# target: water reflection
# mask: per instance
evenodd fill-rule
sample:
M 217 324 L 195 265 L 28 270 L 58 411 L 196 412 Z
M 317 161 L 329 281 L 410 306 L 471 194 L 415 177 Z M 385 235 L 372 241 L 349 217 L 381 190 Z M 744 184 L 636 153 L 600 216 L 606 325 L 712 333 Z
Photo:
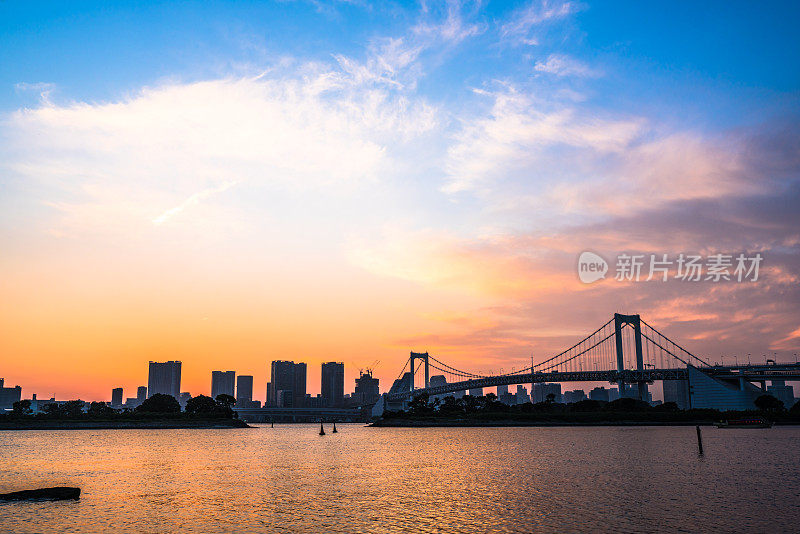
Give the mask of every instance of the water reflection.
M 17 532 L 67 531 L 82 532 L 501 532 L 615 530 L 625 532 L 677 530 L 794 530 L 799 518 L 794 506 L 800 496 L 800 469 L 795 457 L 800 447 L 800 428 L 784 427 L 762 430 L 703 429 L 705 456 L 698 459 L 695 427 L 651 428 L 372 429 L 356 425 L 339 425 L 340 433 L 320 437 L 317 425 L 265 425 L 255 429 L 219 430 L 132 430 L 0 432 L 0 485 L 5 491 L 49 485 L 72 485 L 84 488 L 80 502 L 0 504 L 1 529 Z

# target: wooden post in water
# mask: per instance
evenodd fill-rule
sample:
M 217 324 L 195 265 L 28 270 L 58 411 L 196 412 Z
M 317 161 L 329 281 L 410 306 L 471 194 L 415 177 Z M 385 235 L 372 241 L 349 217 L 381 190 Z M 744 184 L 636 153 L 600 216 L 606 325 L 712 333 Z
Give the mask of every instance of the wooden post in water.
M 324 427 L 323 428 L 323 424 L 321 421 L 319 435 L 322 436 L 326 435 L 325 434 Z
M 334 420 L 332 433 L 336 433 L 338 432 L 336 428 L 335 422 Z
M 701 432 L 701 431 L 699 424 L 696 428 L 698 447 L 699 451 L 699 455 L 703 455 L 703 448 Z

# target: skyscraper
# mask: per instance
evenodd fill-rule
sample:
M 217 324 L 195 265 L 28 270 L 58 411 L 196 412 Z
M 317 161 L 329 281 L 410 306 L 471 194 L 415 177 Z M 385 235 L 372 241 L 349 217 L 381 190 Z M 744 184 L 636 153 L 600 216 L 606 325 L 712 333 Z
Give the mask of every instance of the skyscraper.
M 10 409 L 13 407 L 13 403 L 21 400 L 21 386 L 9 387 L 4 387 L 4 378 L 0 378 L 0 410 L 6 409 Z
M 237 377 L 236 386 L 236 394 L 237 404 L 241 403 L 240 401 L 252 402 L 253 392 L 253 376 L 249 375 L 241 375 Z
M 147 387 L 145 386 L 139 386 L 137 389 L 137 395 L 136 399 L 141 402 L 145 400 L 147 397 Z
M 344 398 L 344 364 L 340 362 L 327 362 L 322 364 L 321 369 L 321 394 L 323 405 L 327 407 L 341 406 Z
M 211 397 L 215 399 L 218 395 L 225 394 L 234 397 L 235 379 L 235 371 L 212 371 L 211 393 Z
M 353 394 L 351 397 L 358 403 L 373 403 L 377 401 L 380 396 L 379 387 L 379 379 L 373 377 L 371 369 L 367 369 L 366 372 L 361 372 L 360 377 L 355 380 L 355 389 Z
M 181 366 L 181 361 L 153 362 L 152 360 L 149 364 L 148 385 L 147 392 L 148 398 L 158 393 L 169 395 L 178 400 L 180 396 Z
M 266 404 L 270 406 L 301 407 L 304 405 L 306 390 L 306 364 L 301 362 L 296 364 L 292 361 L 286 361 L 280 360 L 271 362 L 271 366 L 270 381 L 267 385 L 267 399 Z
M 111 406 L 116 407 L 121 406 L 123 401 L 123 388 L 112 388 Z

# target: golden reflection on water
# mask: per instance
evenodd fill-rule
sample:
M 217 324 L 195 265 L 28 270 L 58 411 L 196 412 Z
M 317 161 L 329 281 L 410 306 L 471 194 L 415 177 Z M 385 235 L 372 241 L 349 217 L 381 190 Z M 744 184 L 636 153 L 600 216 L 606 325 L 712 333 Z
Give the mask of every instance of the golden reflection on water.
M 74 485 L 84 489 L 78 502 L 0 503 L 0 530 L 15 532 L 518 532 L 543 531 L 792 530 L 799 518 L 791 503 L 800 497 L 800 469 L 795 455 L 800 448 L 800 427 L 786 427 L 763 430 L 704 430 L 705 457 L 698 457 L 693 427 L 655 428 L 517 428 L 385 429 L 341 424 L 339 433 L 319 437 L 317 425 L 267 425 L 249 429 L 185 430 L 0 431 L 0 491 L 55 485 Z

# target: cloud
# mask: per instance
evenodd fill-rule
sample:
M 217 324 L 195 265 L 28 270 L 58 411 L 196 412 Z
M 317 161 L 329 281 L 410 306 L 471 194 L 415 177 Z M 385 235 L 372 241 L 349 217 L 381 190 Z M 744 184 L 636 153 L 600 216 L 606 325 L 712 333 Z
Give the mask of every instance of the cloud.
M 15 90 L 19 92 L 33 91 L 39 94 L 40 100 L 42 104 L 48 106 L 52 105 L 51 97 L 52 93 L 56 91 L 57 88 L 55 84 L 43 82 L 31 83 L 22 82 L 14 84 Z
M 236 181 L 229 181 L 215 187 L 208 188 L 193 194 L 178 205 L 172 208 L 167 210 L 157 217 L 152 220 L 154 224 L 158 225 L 162 224 L 168 220 L 191 206 L 199 204 L 203 200 L 217 193 L 223 192 L 236 184 Z
M 535 71 L 552 74 L 558 76 L 572 76 L 589 78 L 598 77 L 601 73 L 578 60 L 564 54 L 550 54 L 545 62 L 539 61 L 535 63 L 534 67 Z
M 185 84 L 172 83 L 146 89 L 116 102 L 51 105 L 14 112 L 4 120 L 3 129 L 7 141 L 2 149 L 5 171 L 45 193 L 44 201 L 64 215 L 58 225 L 60 233 L 71 230 L 114 231 L 153 220 L 161 221 L 204 198 L 232 183 L 265 185 L 286 190 L 320 190 L 374 181 L 389 173 L 392 150 L 410 139 L 432 130 L 436 124 L 436 109 L 420 98 L 412 101 L 384 86 L 366 85 L 346 71 L 326 71 L 311 75 L 224 79 Z
M 447 178 L 444 190 L 451 193 L 497 187 L 497 183 L 512 172 L 539 166 L 546 150 L 559 146 L 580 149 L 593 154 L 619 153 L 643 132 L 644 121 L 638 118 L 624 119 L 605 119 L 594 116 L 584 116 L 571 108 L 556 109 L 548 105 L 539 105 L 529 96 L 511 87 L 506 90 L 493 93 L 483 92 L 494 101 L 488 115 L 465 120 L 462 131 L 456 136 L 456 142 L 449 148 L 446 166 Z
M 483 296 L 485 305 L 471 309 L 447 310 L 430 319 L 443 322 L 442 328 L 429 333 L 407 336 L 398 341 L 471 360 L 524 363 L 532 348 L 542 357 L 559 351 L 609 318 L 615 312 L 638 313 L 691 351 L 714 359 L 781 350 L 784 357 L 800 348 L 795 319 L 800 313 L 800 218 L 795 207 L 800 200 L 800 183 L 796 182 L 779 195 L 678 201 L 604 222 L 484 237 L 461 237 L 431 231 L 414 233 L 391 230 L 370 246 L 364 244 L 352 257 L 359 265 L 381 275 L 398 277 L 432 287 L 446 287 L 455 292 Z M 591 248 L 610 260 L 623 251 L 633 254 L 667 254 L 674 259 L 679 252 L 699 253 L 707 257 L 713 253 L 761 253 L 764 259 L 758 282 L 686 283 L 678 280 L 623 283 L 611 279 L 590 285 L 580 283 L 576 271 L 577 255 Z
M 547 0 L 537 1 L 532 2 L 526 6 L 520 8 L 509 17 L 509 21 L 501 26 L 501 34 L 505 36 L 519 36 L 526 35 L 534 28 L 540 25 L 565 18 L 584 9 L 583 4 L 576 2 L 552 2 Z

